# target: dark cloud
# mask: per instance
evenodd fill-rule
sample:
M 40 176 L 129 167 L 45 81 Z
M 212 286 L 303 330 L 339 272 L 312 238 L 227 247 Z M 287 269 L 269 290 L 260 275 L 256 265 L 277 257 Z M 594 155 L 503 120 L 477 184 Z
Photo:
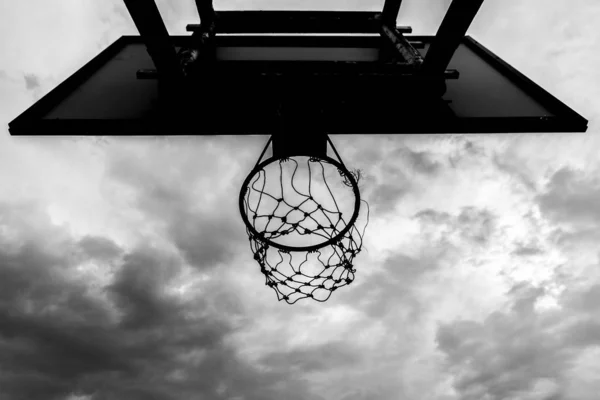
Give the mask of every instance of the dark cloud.
M 40 83 L 39 79 L 36 75 L 32 74 L 27 74 L 29 75 L 24 75 L 25 84 L 27 90 L 34 90 L 40 87 Z
M 146 248 L 127 255 L 113 282 L 107 289 L 115 304 L 125 315 L 121 322 L 121 326 L 128 329 L 150 328 L 172 323 L 179 318 L 177 304 L 161 292 L 166 285 L 180 272 L 180 265 L 174 260 L 169 260 L 153 249 Z
M 39 232 L 52 231 L 45 220 L 39 219 L 38 231 L 30 232 L 19 229 L 22 242 L 10 250 L 4 237 L 0 237 L 0 322 L 0 343 L 3 348 L 0 358 L 1 369 L 10 373 L 0 377 L 0 388 L 15 387 L 10 398 L 51 399 L 68 392 L 82 375 L 115 369 L 125 369 L 127 364 L 117 356 L 116 349 L 111 350 L 110 344 L 102 341 L 103 327 L 108 321 L 106 312 L 101 302 L 92 297 L 83 283 L 70 279 L 72 264 L 68 252 L 54 253 L 52 247 L 46 247 L 44 237 L 34 238 Z M 41 216 L 40 211 L 30 204 L 17 206 L 1 205 L 0 210 L 0 220 L 11 220 L 15 213 L 27 208 L 30 216 Z M 30 219 L 27 224 L 36 225 Z M 21 381 L 24 385 L 14 385 Z
M 465 321 L 457 322 L 440 327 L 437 336 L 440 349 L 446 354 L 450 369 L 454 376 L 454 386 L 462 399 L 479 399 L 483 398 L 498 399 L 509 398 L 519 393 L 526 394 L 539 379 L 550 379 L 560 384 L 560 372 L 568 368 L 568 351 L 560 348 L 560 341 L 531 322 L 529 314 L 517 313 L 511 315 L 493 314 L 482 324 Z
M 261 359 L 261 363 L 266 366 L 280 370 L 288 370 L 291 372 L 299 370 L 306 372 L 326 372 L 339 367 L 350 367 L 357 364 L 362 361 L 359 353 L 346 343 L 340 342 L 330 342 L 316 346 L 311 346 L 297 350 L 282 352 L 271 353 Z
M 93 395 L 93 400 L 116 399 L 139 399 L 178 400 L 194 398 L 228 399 L 242 396 L 246 399 L 318 399 L 303 382 L 297 371 L 266 371 L 241 358 L 228 339 L 240 326 L 239 318 L 235 329 L 226 312 L 234 304 L 226 287 L 210 281 L 202 286 L 202 297 L 185 300 L 172 294 L 168 289 L 184 270 L 179 257 L 149 245 L 125 251 L 101 236 L 73 240 L 64 228 L 52 226 L 40 207 L 29 205 L 10 206 L 3 204 L 0 208 L 0 223 L 10 223 L 11 235 L 0 237 L 0 399 L 63 400 L 70 394 Z M 90 261 L 114 271 L 110 283 L 104 287 L 81 276 L 78 267 Z M 318 364 L 316 355 L 310 352 L 305 356 L 295 354 L 306 360 L 305 369 Z
M 352 390 L 351 392 L 345 395 L 340 400 L 367 400 L 374 399 L 383 400 L 408 399 L 407 395 L 401 389 L 393 388 L 387 387 L 365 388 Z
M 213 213 L 189 214 L 182 212 L 170 222 L 169 233 L 172 239 L 189 263 L 200 268 L 209 268 L 232 259 L 239 247 L 237 239 L 240 237 L 239 233 L 244 231 L 242 227 L 232 223 L 230 216 L 226 216 L 218 212 Z
M 231 193 L 234 186 L 231 182 L 219 193 L 212 192 L 213 187 L 203 182 L 203 190 L 209 189 L 205 196 L 194 198 L 194 190 L 201 174 L 201 165 L 182 166 L 176 171 L 165 172 L 152 166 L 153 160 L 149 154 L 146 158 L 132 159 L 126 156 L 114 158 L 108 168 L 110 175 L 134 190 L 138 207 L 150 220 L 158 222 L 163 226 L 165 235 L 177 247 L 188 263 L 200 269 L 210 269 L 231 260 L 238 251 L 241 245 L 245 245 L 244 230 L 238 218 L 239 214 L 234 198 Z M 196 202 L 210 196 L 220 204 L 213 204 L 209 207 L 200 207 Z M 216 159 L 210 160 L 211 155 L 207 155 L 208 160 L 203 160 L 203 164 L 219 163 Z M 187 176 L 191 171 L 196 176 Z
M 86 236 L 79 240 L 78 245 L 88 257 L 104 261 L 112 260 L 122 253 L 122 249 L 111 240 L 106 238 L 93 236 Z
M 559 300 L 561 308 L 552 310 L 537 310 L 535 304 L 547 293 L 543 287 L 534 287 L 526 283 L 518 283 L 507 293 L 512 302 L 510 311 L 493 313 L 482 322 L 460 321 L 440 325 L 437 334 L 438 348 L 445 353 L 448 371 L 454 376 L 454 387 L 457 391 L 460 399 L 476 399 L 533 398 L 554 399 L 573 398 L 566 393 L 568 376 L 578 357 L 600 343 L 600 318 L 596 310 L 600 295 L 600 285 L 585 289 L 572 289 L 563 294 Z

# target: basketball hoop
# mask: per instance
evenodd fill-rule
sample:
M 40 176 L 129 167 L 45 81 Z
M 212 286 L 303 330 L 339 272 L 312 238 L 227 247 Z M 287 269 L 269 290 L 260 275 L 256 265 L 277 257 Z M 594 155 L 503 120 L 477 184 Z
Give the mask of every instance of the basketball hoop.
M 350 172 L 342 162 L 327 156 L 324 147 L 315 146 L 316 152 L 307 151 L 307 145 L 300 151 L 293 151 L 294 146 L 284 145 L 278 137 L 271 137 L 256 165 L 244 181 L 240 194 L 239 205 L 242 218 L 246 226 L 252 252 L 266 278 L 266 284 L 275 290 L 279 299 L 292 304 L 302 298 L 311 298 L 318 301 L 326 301 L 333 291 L 352 282 L 356 271 L 353 266 L 353 260 L 362 248 L 362 240 L 368 220 L 368 204 L 360 198 L 358 183 L 361 175 L 357 172 Z M 262 162 L 261 160 L 272 140 L 274 156 Z M 362 202 L 367 206 L 365 218 L 360 218 Z M 338 155 L 328 137 L 322 136 L 318 140 L 326 140 Z M 362 233 L 355 225 L 360 221 L 364 226 Z

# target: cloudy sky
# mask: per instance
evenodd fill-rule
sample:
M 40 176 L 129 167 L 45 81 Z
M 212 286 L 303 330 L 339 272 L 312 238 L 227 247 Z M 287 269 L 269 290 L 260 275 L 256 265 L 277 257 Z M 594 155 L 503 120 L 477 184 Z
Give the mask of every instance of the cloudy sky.
M 600 184 L 598 153 L 600 149 L 600 28 L 600 3 L 596 0 L 487 0 L 469 33 L 591 121 L 588 134 L 334 137 L 345 163 L 365 171 L 363 194 L 371 205 L 371 220 L 363 252 L 356 258 L 356 281 L 324 303 L 301 301 L 292 306 L 277 301 L 251 257 L 236 202 L 240 185 L 259 154 L 266 138 L 10 138 L 6 124 L 121 35 L 137 33 L 120 0 L 10 1 L 0 4 L 0 336 L 0 400 L 224 399 L 455 400 L 593 400 L 600 394 Z M 216 9 L 378 9 L 381 1 L 276 1 L 220 0 Z M 412 25 L 416 34 L 434 33 L 447 7 L 448 0 L 405 0 L 399 23 Z M 198 19 L 192 0 L 158 0 L 159 7 L 172 34 L 184 34 L 185 25 Z

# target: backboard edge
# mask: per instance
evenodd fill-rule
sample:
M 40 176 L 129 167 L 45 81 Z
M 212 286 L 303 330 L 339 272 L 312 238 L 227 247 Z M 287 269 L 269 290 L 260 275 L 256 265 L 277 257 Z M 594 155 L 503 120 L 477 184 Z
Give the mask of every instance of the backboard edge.
M 87 79 L 103 65 L 111 59 L 137 36 L 121 36 L 115 41 L 58 85 L 27 109 L 15 118 L 9 124 L 9 133 L 12 135 L 23 135 L 18 131 L 26 130 L 29 125 L 36 124 L 33 122 L 40 119 L 48 111 L 57 105 L 67 94 L 71 92 Z
M 479 56 L 486 61 L 525 92 L 530 94 L 538 101 L 557 116 L 571 121 L 578 126 L 587 128 L 588 120 L 575 111 L 570 107 L 547 91 L 543 87 L 532 80 L 484 46 L 470 35 L 466 35 L 464 39 L 465 45 Z

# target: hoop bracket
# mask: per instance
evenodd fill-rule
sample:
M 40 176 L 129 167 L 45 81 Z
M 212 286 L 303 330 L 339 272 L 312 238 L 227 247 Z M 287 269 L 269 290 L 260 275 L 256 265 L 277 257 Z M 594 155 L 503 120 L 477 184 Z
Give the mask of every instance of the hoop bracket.
M 327 157 L 327 150 L 328 138 L 326 134 L 322 133 L 312 133 L 304 135 L 300 133 L 290 132 L 286 133 L 279 133 L 272 136 L 273 140 L 272 141 L 273 157 L 280 159 L 298 156 L 303 156 L 323 158 Z

